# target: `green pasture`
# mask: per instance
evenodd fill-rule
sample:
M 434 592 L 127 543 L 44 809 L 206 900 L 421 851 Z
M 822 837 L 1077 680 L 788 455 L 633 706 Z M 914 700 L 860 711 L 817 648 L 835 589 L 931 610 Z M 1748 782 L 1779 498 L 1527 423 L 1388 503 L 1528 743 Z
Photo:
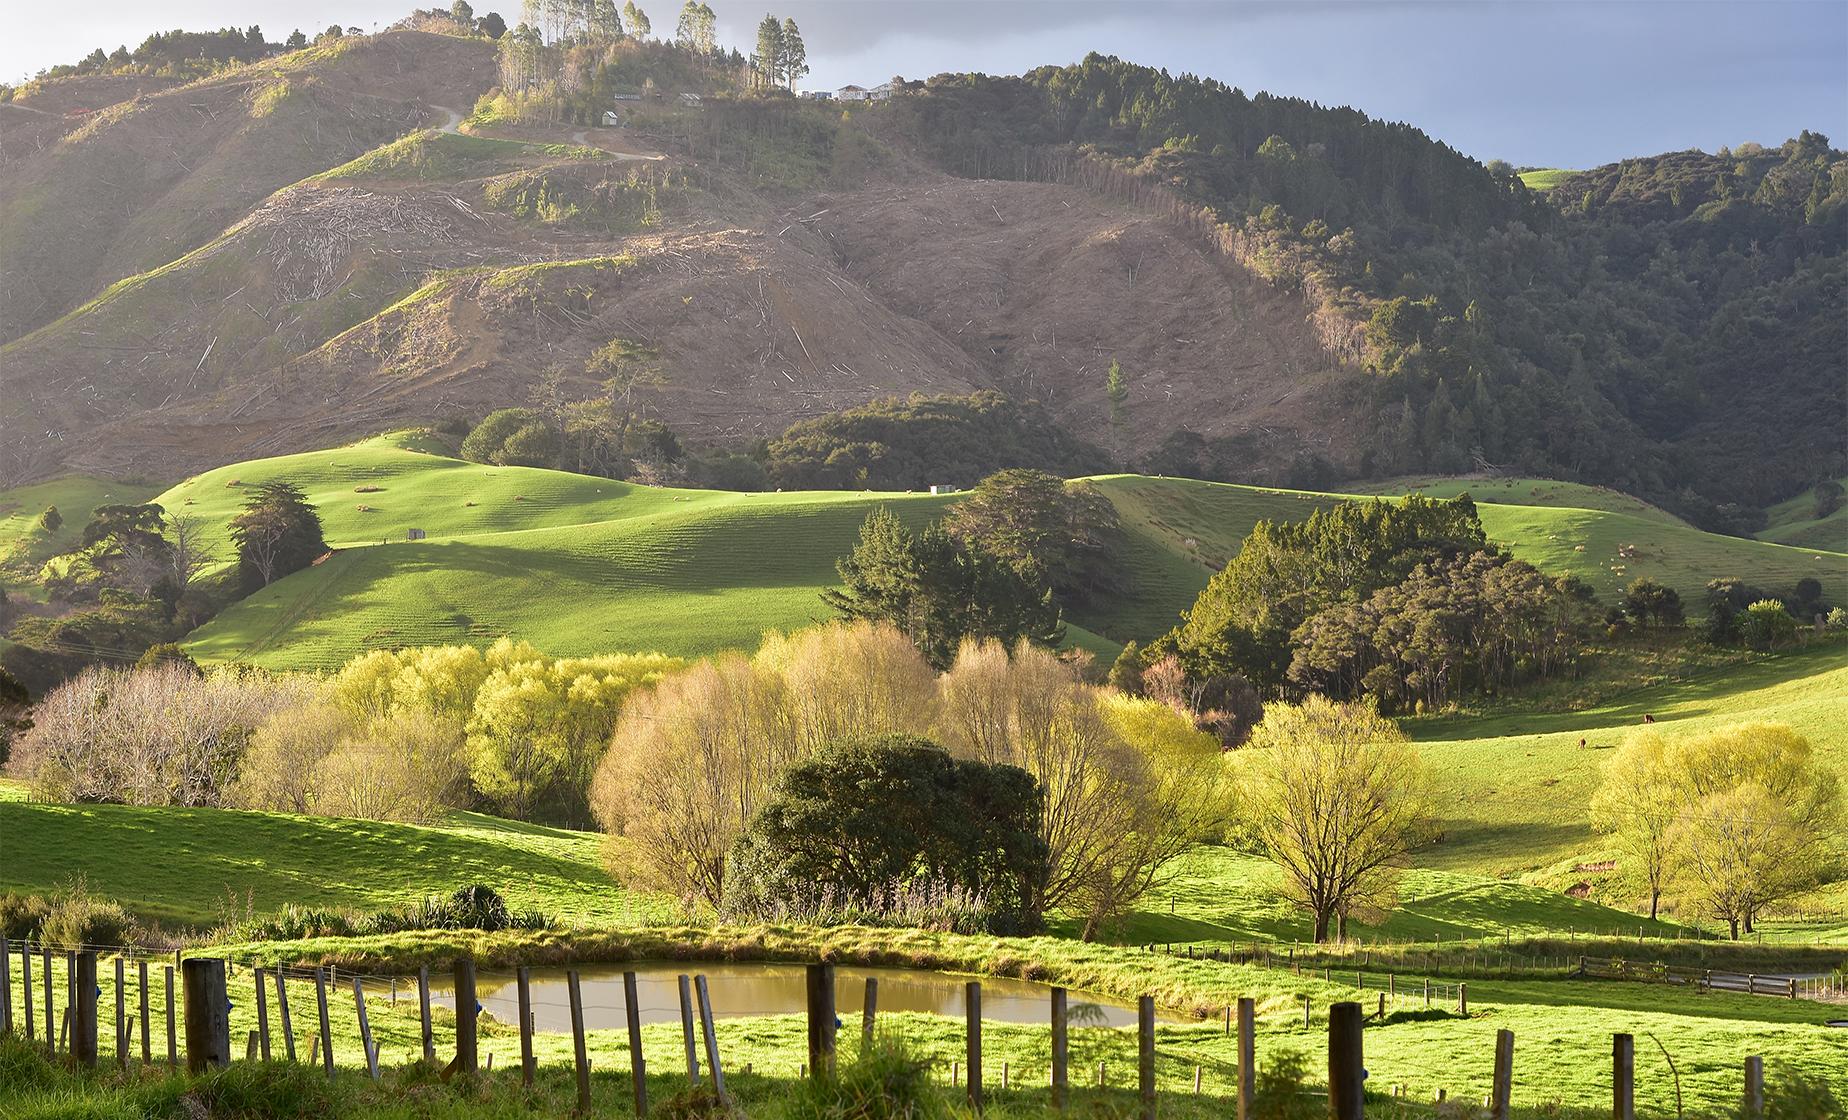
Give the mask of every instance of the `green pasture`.
M 103 505 L 137 503 L 149 500 L 157 487 L 75 476 L 0 491 L 0 577 L 10 594 L 16 590 L 36 591 L 33 578 L 39 565 L 49 557 L 77 545 L 94 509 Z M 63 522 L 56 532 L 46 532 L 38 522 L 47 506 L 57 506 Z
M 1406 725 L 1435 774 L 1444 828 L 1443 841 L 1419 855 L 1423 865 L 1494 875 L 1527 873 L 1571 857 L 1595 855 L 1598 842 L 1590 828 L 1586 808 L 1600 777 L 1599 764 L 1646 715 L 1653 715 L 1656 729 L 1669 736 L 1696 733 L 1743 721 L 1787 722 L 1807 735 L 1827 762 L 1848 780 L 1848 651 L 1833 643 L 1618 696 L 1599 707 L 1575 712 L 1505 714 L 1411 721 Z
M 597 925 L 658 918 L 668 911 L 659 901 L 622 890 L 602 869 L 601 836 L 458 812 L 438 827 L 221 809 L 47 804 L 0 797 L 0 835 L 5 835 L 6 858 L 0 862 L 0 888 L 46 893 L 80 879 L 90 892 L 120 901 L 143 918 L 188 928 L 212 927 L 227 920 L 271 913 L 288 903 L 311 909 L 369 910 L 399 906 L 476 882 L 493 886 L 515 909 L 538 908 L 570 921 Z
M 1488 1090 L 1496 1031 L 1515 1033 L 1515 1106 L 1524 1112 L 1608 1107 L 1610 1035 L 1620 1031 L 1636 1035 L 1637 1104 L 1642 1115 L 1673 1115 L 1677 1090 L 1667 1062 L 1672 1058 L 1686 1115 L 1725 1116 L 1737 1098 L 1743 1056 L 1761 1054 L 1772 1084 L 1796 1074 L 1838 1082 L 1848 1074 L 1848 1051 L 1822 1022 L 1831 1009 L 1811 1001 L 1685 991 L 1637 982 L 1471 982 L 1469 1016 L 1458 1016 L 1449 1004 L 1425 1011 L 1421 994 L 1407 987 L 1367 1029 L 1364 1043 L 1370 1088 L 1384 1096 L 1395 1086 L 1426 1103 L 1442 1088 L 1451 1098 L 1480 1099 Z M 1018 941 L 912 934 L 890 938 L 910 942 L 917 965 L 977 976 L 1039 972 L 1047 980 L 1122 1001 L 1147 990 L 1164 1009 L 1202 1014 L 1204 1022 L 1158 1024 L 1156 1074 L 1165 1116 L 1222 1116 L 1233 1084 L 1236 1046 L 1225 1034 L 1218 1010 L 1243 995 L 1257 1000 L 1256 1046 L 1260 1070 L 1287 1053 L 1302 1056 L 1310 1084 L 1320 1083 L 1329 1003 L 1357 997 L 1350 984 L 1275 969 L 1149 956 L 1139 951 L 1040 940 Z M 490 971 L 518 961 L 680 959 L 695 973 L 698 960 L 830 958 L 843 963 L 898 963 L 876 931 L 756 929 L 669 930 L 578 944 L 552 935 L 419 935 L 285 946 L 230 947 L 233 1039 L 257 1026 L 249 964 L 354 962 L 374 974 L 414 968 L 414 959 L 444 963 L 458 951 L 472 952 Z M 806 1022 L 799 1014 L 725 1018 L 726 989 L 713 984 L 718 1050 L 742 1104 L 768 1106 L 789 1089 L 806 1057 Z M 1040 1025 L 984 1023 L 984 1084 L 1001 1114 L 1044 1115 L 1050 1032 Z M 1136 1036 L 1129 1030 L 1079 1026 L 1072 1031 L 1072 1076 L 1081 1110 L 1098 1103 L 1131 1104 Z M 366 1009 L 383 1064 L 399 1079 L 420 1047 L 415 1004 L 372 981 Z M 946 1093 L 950 1063 L 964 1058 L 964 1025 L 956 1018 L 909 1014 L 881 1016 L 880 1028 L 928 1058 Z M 627 1104 L 626 1035 L 610 1029 L 588 1034 L 595 1105 L 615 1112 Z M 652 1097 L 659 1102 L 683 1083 L 684 1057 L 677 1023 L 646 1026 L 642 1034 Z M 355 1092 L 363 1063 L 352 987 L 343 980 L 329 992 L 334 1057 Z M 477 1101 L 519 1079 L 515 1027 L 488 1019 L 483 1025 L 482 1058 L 496 1056 Z M 546 1094 L 569 1100 L 570 1037 L 542 1031 L 534 1041 Z M 315 1021 L 306 981 L 291 981 L 298 1058 L 305 1061 Z M 113 1057 L 114 968 L 102 963 L 104 1053 Z M 163 960 L 154 959 L 150 1021 L 164 1024 Z M 453 1017 L 439 1011 L 434 1032 L 440 1060 L 453 1044 Z M 858 1044 L 854 1023 L 842 1031 L 843 1058 L 850 1061 Z M 1095 1069 L 1101 1060 L 1110 1089 L 1096 1094 Z M 1192 1099 L 1194 1067 L 1199 1066 L 1205 1100 Z M 54 990 L 62 991 L 63 964 L 54 961 Z M 1001 1064 L 1009 1066 L 1010 1090 L 1000 1088 Z M 131 965 L 130 1010 L 138 1012 Z M 1372 1011 L 1376 995 L 1359 994 Z
M 1550 168 L 1524 171 L 1519 173 L 1521 180 L 1530 190 L 1539 191 L 1552 190 L 1579 172 L 1569 169 Z
M 828 616 L 818 592 L 836 582 L 834 562 L 849 549 L 867 512 L 885 504 L 915 526 L 941 515 L 953 497 L 873 492 L 738 493 L 638 486 L 565 472 L 466 463 L 400 433 L 336 449 L 234 464 L 185 480 L 156 498 L 172 512 L 196 516 L 216 528 L 211 541 L 221 560 L 231 555 L 224 528 L 260 482 L 283 478 L 301 487 L 320 512 L 335 556 L 233 606 L 189 638 L 191 651 L 204 661 L 242 660 L 273 668 L 326 668 L 368 648 L 435 642 L 485 642 L 509 633 L 559 655 L 639 648 L 686 655 L 754 645 L 765 629 L 799 627 Z M 1532 480 L 1502 481 L 1496 495 L 1511 502 L 1479 504 L 1490 536 L 1547 571 L 1573 572 L 1608 598 L 1638 576 L 1652 576 L 1695 597 L 1714 576 L 1747 573 L 1777 587 L 1811 574 L 1848 589 L 1848 556 L 1703 533 L 1611 491 Z M 1152 638 L 1171 625 L 1259 519 L 1300 519 L 1316 508 L 1351 496 L 1134 476 L 1108 476 L 1087 480 L 1114 503 L 1125 530 L 1121 562 L 1129 590 L 1072 612 L 1072 642 L 1108 657 L 1123 640 Z M 1469 487 L 1410 481 L 1444 493 Z M 1549 504 L 1597 501 L 1612 508 Z M 411 529 L 422 529 L 428 540 L 408 541 Z
M 1848 550 L 1848 503 L 1820 519 L 1815 517 L 1816 503 L 1812 492 L 1807 491 L 1767 509 L 1767 526 L 1757 534 L 1760 539 L 1800 547 L 1840 550 Z
M 1564 507 L 1626 514 L 1678 525 L 1687 524 L 1681 518 L 1639 498 L 1606 487 L 1541 478 L 1517 477 L 1405 476 L 1376 482 L 1355 484 L 1356 492 L 1389 496 L 1417 493 L 1444 499 L 1468 492 L 1475 501 L 1506 505 Z

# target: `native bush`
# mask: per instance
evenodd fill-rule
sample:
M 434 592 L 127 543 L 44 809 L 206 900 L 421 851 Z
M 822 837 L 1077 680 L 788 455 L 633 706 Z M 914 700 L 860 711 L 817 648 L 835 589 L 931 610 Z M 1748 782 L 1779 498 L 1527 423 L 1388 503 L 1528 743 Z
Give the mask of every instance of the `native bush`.
M 0 936 L 18 940 L 28 939 L 39 929 L 51 908 L 50 902 L 41 895 L 22 892 L 5 891 L 0 893 Z
M 930 899 L 965 911 L 980 928 L 1003 933 L 1031 932 L 1041 918 L 1031 905 L 1047 872 L 1045 843 L 1039 835 L 1044 800 L 1033 778 L 1017 767 L 954 758 L 938 744 L 916 736 L 890 735 L 832 744 L 781 774 L 774 797 L 759 810 L 733 845 L 725 888 L 725 910 L 747 918 L 851 912 L 887 919 Z

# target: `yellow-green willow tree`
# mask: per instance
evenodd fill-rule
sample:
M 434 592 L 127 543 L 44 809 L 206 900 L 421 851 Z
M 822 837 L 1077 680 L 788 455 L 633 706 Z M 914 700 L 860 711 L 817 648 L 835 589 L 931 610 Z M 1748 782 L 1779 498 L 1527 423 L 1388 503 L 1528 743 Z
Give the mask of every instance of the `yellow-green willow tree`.
M 1254 754 L 1240 808 L 1282 874 L 1284 895 L 1312 915 L 1315 942 L 1327 941 L 1333 926 L 1340 933 L 1348 915 L 1385 909 L 1394 894 L 1398 875 L 1409 853 L 1427 837 L 1431 810 L 1427 772 L 1416 751 L 1392 721 L 1363 703 L 1340 703 L 1312 695 L 1299 705 L 1270 704 L 1250 743 Z

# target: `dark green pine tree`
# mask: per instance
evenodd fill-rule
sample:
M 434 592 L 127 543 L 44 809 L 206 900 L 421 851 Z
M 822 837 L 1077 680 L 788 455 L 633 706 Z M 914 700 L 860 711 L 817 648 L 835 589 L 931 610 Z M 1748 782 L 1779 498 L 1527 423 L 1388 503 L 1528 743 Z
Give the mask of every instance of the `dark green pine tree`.
M 297 485 L 276 479 L 261 485 L 247 502 L 243 511 L 231 523 L 231 536 L 238 549 L 240 579 L 246 593 L 257 590 L 289 574 L 307 567 L 328 550 L 318 514 Z

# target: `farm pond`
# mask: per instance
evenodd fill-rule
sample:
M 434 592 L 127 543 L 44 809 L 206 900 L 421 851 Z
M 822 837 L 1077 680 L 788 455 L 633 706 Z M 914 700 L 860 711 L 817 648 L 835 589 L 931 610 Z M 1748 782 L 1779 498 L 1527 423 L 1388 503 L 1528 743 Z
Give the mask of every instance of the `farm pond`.
M 640 1017 L 643 1024 L 679 1022 L 678 976 L 706 975 L 716 1018 L 800 1014 L 806 1009 L 806 971 L 801 964 L 694 962 L 638 962 L 622 965 L 583 965 L 578 968 L 586 1029 L 618 1029 L 625 1026 L 623 971 L 637 972 Z M 1031 981 L 991 977 L 973 977 L 923 970 L 839 966 L 836 970 L 836 1008 L 839 1019 L 857 1028 L 868 978 L 877 979 L 877 1013 L 919 1012 L 961 1018 L 965 1015 L 965 982 L 980 979 L 983 1020 L 1042 1025 L 1050 1020 L 1051 986 Z M 535 1030 L 567 1033 L 571 1028 L 566 968 L 533 967 L 530 973 Z M 1135 1026 L 1137 1012 L 1132 1004 L 1073 990 L 1067 998 L 1072 1025 Z M 477 1001 L 484 1011 L 505 1024 L 518 1022 L 517 982 L 514 972 L 482 972 L 477 975 Z M 393 981 L 368 981 L 368 999 L 417 1000 L 416 978 Z M 430 977 L 432 1005 L 454 1008 L 452 977 L 433 970 Z M 1194 1020 L 1158 1011 L 1161 1021 L 1180 1023 Z

